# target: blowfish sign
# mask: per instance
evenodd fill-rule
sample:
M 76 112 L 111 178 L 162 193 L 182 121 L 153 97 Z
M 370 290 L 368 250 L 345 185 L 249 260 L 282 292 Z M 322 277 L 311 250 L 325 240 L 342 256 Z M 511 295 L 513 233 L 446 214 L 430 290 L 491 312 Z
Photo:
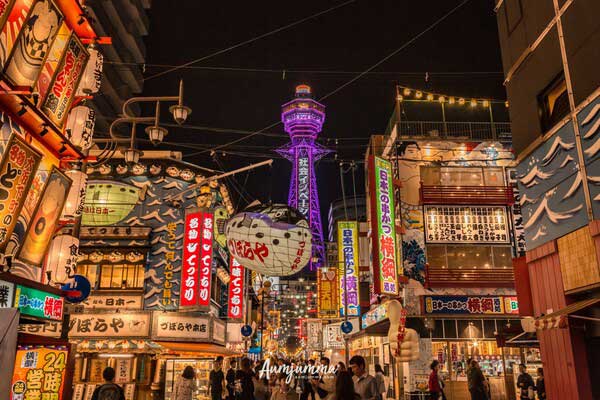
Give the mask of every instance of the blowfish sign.
M 210 280 L 212 261 L 213 216 L 211 213 L 191 212 L 186 215 L 184 233 L 183 261 L 181 282 L 182 282 L 180 305 L 183 307 L 192 307 L 197 306 L 208 307 L 210 303 Z
M 340 315 L 344 315 L 347 306 L 349 316 L 356 316 L 360 315 L 358 288 L 358 250 L 357 246 L 358 238 L 358 233 L 357 222 L 353 221 L 340 221 L 338 224 L 338 247 L 340 264 L 339 268 L 340 278 Z M 347 303 L 346 307 L 343 306 Z
M 231 278 L 229 284 L 228 309 L 228 319 L 242 319 L 243 315 L 243 301 L 244 279 L 244 267 L 238 263 L 233 256 L 231 256 L 230 265 L 230 274 Z
M 394 295 L 398 294 L 396 243 L 394 205 L 394 199 L 391 171 L 391 164 L 386 160 L 376 157 L 370 157 L 370 174 L 371 212 L 372 230 L 376 235 L 373 239 L 373 247 L 374 285 L 376 293 Z

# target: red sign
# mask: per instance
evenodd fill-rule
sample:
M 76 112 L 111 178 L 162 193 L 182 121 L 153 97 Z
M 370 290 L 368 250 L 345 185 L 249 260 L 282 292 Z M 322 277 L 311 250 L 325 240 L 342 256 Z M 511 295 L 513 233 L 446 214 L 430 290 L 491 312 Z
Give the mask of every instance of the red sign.
M 213 213 L 203 213 L 201 242 L 200 261 L 199 290 L 199 298 L 198 305 L 208 307 L 210 304 L 210 294 L 211 276 L 212 258 L 213 236 Z
M 196 306 L 198 302 L 199 281 L 198 280 L 199 276 L 200 262 L 199 258 L 201 241 L 201 230 L 202 212 L 195 212 L 186 214 L 184 232 L 184 242 L 182 266 L 180 306 L 184 307 L 189 306 Z
M 228 308 L 228 318 L 233 319 L 243 319 L 243 302 L 244 280 L 244 267 L 238 263 L 232 255 L 230 258 L 230 280 L 229 285 Z

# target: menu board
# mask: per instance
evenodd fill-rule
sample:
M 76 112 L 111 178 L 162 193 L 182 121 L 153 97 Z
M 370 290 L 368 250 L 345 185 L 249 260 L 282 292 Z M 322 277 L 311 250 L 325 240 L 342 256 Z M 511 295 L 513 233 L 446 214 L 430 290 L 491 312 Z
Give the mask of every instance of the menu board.
M 510 239 L 508 228 L 507 215 L 505 207 L 485 206 L 424 206 L 425 226 L 425 237 L 427 243 L 509 243 Z

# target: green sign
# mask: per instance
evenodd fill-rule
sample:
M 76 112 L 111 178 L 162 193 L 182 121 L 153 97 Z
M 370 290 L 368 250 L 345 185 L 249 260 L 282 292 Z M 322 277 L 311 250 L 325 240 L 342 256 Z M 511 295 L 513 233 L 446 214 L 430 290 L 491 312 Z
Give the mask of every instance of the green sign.
M 23 315 L 45 319 L 58 320 L 62 320 L 63 312 L 63 307 L 64 301 L 60 296 L 32 288 L 20 285 L 17 285 L 15 295 L 15 302 L 14 306 L 19 309 L 20 313 Z

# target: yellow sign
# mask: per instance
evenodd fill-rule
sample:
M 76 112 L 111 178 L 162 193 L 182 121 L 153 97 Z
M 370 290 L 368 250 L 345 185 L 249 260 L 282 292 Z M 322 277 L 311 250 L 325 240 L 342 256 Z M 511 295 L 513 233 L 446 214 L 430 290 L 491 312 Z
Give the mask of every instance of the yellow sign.
M 11 399 L 48 399 L 61 400 L 65 378 L 65 371 L 67 360 L 68 350 L 60 348 L 40 347 L 22 347 L 17 350 L 13 373 L 11 395 Z

